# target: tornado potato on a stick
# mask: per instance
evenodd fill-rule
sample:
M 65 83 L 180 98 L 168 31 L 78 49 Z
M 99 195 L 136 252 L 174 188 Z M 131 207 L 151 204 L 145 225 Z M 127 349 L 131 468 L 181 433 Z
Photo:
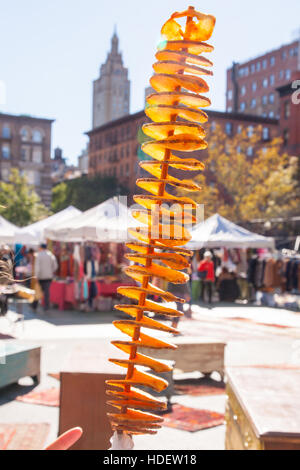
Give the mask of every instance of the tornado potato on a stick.
M 188 282 L 188 275 L 180 271 L 189 267 L 190 252 L 182 248 L 192 237 L 183 224 L 194 224 L 197 205 L 191 198 L 175 196 L 165 190 L 168 185 L 188 191 L 200 191 L 198 185 L 191 180 L 181 180 L 168 174 L 169 167 L 189 171 L 205 169 L 203 163 L 196 158 L 174 155 L 171 151 L 192 152 L 206 148 L 205 133 L 200 124 L 207 121 L 207 114 L 199 108 L 211 105 L 209 98 L 202 95 L 210 90 L 202 76 L 213 75 L 209 68 L 214 64 L 200 54 L 213 51 L 213 47 L 205 42 L 211 37 L 215 23 L 215 17 L 197 12 L 192 6 L 185 11 L 173 14 L 163 26 L 161 31 L 164 41 L 160 45 L 156 54 L 157 61 L 153 66 L 155 73 L 149 81 L 156 92 L 148 96 L 145 113 L 153 122 L 143 125 L 144 133 L 154 139 L 143 144 L 142 150 L 154 160 L 140 162 L 140 166 L 153 177 L 137 179 L 136 185 L 151 194 L 136 195 L 133 200 L 142 207 L 132 213 L 136 219 L 146 225 L 128 230 L 136 240 L 126 244 L 133 252 L 125 256 L 135 264 L 124 268 L 127 274 L 141 286 L 119 287 L 118 292 L 137 303 L 117 305 L 117 309 L 126 313 L 130 319 L 114 321 L 115 326 L 131 339 L 111 341 L 114 346 L 129 355 L 128 359 L 109 359 L 114 363 L 127 369 L 127 373 L 123 380 L 110 380 L 106 383 L 114 388 L 106 391 L 111 398 L 108 403 L 118 410 L 108 414 L 113 430 L 130 434 L 156 434 L 164 418 L 148 412 L 162 410 L 166 407 L 164 402 L 135 387 L 149 387 L 158 392 L 162 391 L 169 385 L 166 380 L 140 370 L 137 366 L 143 366 L 158 372 L 170 371 L 171 367 L 165 363 L 139 353 L 139 347 L 177 349 L 173 345 L 144 333 L 144 328 L 173 333 L 178 333 L 176 329 L 150 318 L 146 313 L 151 312 L 171 318 L 181 316 L 181 312 L 148 299 L 154 295 L 165 301 L 184 302 L 184 300 L 155 286 L 151 281 L 154 276 L 175 284 L 182 284 Z M 185 26 L 180 25 L 181 20 L 186 18 Z

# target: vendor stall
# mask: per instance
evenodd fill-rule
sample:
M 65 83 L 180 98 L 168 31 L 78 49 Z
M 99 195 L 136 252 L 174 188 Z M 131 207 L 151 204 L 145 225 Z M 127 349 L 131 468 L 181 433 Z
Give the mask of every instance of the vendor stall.
M 15 235 L 20 229 L 15 225 L 5 219 L 4 217 L 0 216 L 0 243 L 11 244 L 13 244 Z
M 226 219 L 218 214 L 215 214 L 203 222 L 197 225 L 192 231 L 192 240 L 187 245 L 187 249 L 197 250 L 203 248 L 215 248 L 219 247 L 230 248 L 275 248 L 274 239 L 263 236 L 249 231 L 241 227 Z
M 54 227 L 61 222 L 65 224 L 68 220 L 79 216 L 83 212 L 72 206 L 70 206 L 65 209 L 51 216 L 34 223 L 30 225 L 17 230 L 14 237 L 14 243 L 19 243 L 33 246 L 38 245 L 46 240 L 45 230 L 50 227 Z
M 126 205 L 121 202 L 118 198 L 114 197 L 84 212 L 80 215 L 61 222 L 61 223 L 53 227 L 49 226 L 45 231 L 47 238 L 54 240 L 73 242 L 86 241 L 123 243 L 129 240 L 128 231 L 129 227 L 141 226 L 132 216 L 130 211 Z

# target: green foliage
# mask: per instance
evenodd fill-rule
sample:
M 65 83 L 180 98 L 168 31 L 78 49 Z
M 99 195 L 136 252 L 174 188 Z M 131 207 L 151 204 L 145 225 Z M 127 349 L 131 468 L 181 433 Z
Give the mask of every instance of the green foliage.
M 52 201 L 52 211 L 57 212 L 71 205 L 73 205 L 83 211 L 95 206 L 108 199 L 118 194 L 127 195 L 129 194 L 128 189 L 120 185 L 115 177 L 103 177 L 99 175 L 96 175 L 91 177 L 85 176 L 67 181 L 59 184 L 53 188 Z
M 30 224 L 50 215 L 49 210 L 44 205 L 37 194 L 34 190 L 33 186 L 29 185 L 26 175 L 21 175 L 18 169 L 12 168 L 8 183 L 0 181 L 0 205 L 4 207 L 0 207 L 0 214 L 5 218 L 16 225 L 21 227 Z
M 223 133 L 218 126 L 214 132 L 210 132 L 207 138 L 209 145 L 205 162 L 206 170 L 195 178 L 203 190 L 195 196 L 198 203 L 204 204 L 206 218 L 217 212 L 227 218 L 237 223 L 246 223 L 254 219 L 263 219 L 268 220 L 278 217 L 287 217 L 298 215 L 300 202 L 298 171 L 298 159 L 283 153 L 281 146 L 281 139 L 277 138 L 262 144 L 261 139 L 261 129 L 259 128 L 250 136 L 244 131 L 230 138 Z M 253 156 L 247 156 L 248 147 L 253 147 Z

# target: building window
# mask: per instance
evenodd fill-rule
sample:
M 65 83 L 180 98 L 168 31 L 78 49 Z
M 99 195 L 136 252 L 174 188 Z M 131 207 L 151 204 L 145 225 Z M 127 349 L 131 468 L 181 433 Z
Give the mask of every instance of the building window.
M 2 158 L 5 159 L 10 159 L 10 144 L 4 143 L 2 145 Z
M 243 97 L 246 93 L 246 87 L 244 84 L 241 88 L 241 94 Z
M 261 64 L 262 63 L 258 62 L 256 64 L 256 70 L 258 73 L 261 69 Z
M 280 81 L 281 80 L 284 78 L 284 72 L 282 69 L 279 74 Z
M 284 118 L 287 119 L 290 117 L 290 103 L 289 101 L 285 101 L 284 106 Z
M 264 79 L 263 80 L 263 87 L 266 88 L 268 87 L 268 79 L 266 78 Z
M 32 136 L 32 140 L 37 143 L 41 143 L 43 139 L 43 136 L 41 131 L 36 129 L 37 130 L 33 130 Z
M 274 93 L 271 93 L 269 96 L 269 103 L 273 104 L 275 101 L 275 97 Z
M 245 102 L 241 102 L 240 105 L 240 111 L 244 111 L 246 108 L 246 103 Z
M 294 55 L 294 49 L 292 49 L 294 48 L 290 49 L 289 53 L 290 57 L 293 57 Z
M 257 83 L 255 80 L 252 84 L 252 91 L 255 92 L 256 92 L 257 88 Z
M 127 162 L 126 167 L 126 176 L 129 176 L 129 165 Z
M 270 84 L 272 87 L 275 83 L 275 77 L 276 76 L 272 75 L 270 77 Z
M 21 160 L 24 161 L 30 161 L 30 147 L 22 147 L 21 150 Z
M 286 76 L 286 80 L 290 80 L 291 78 L 291 72 L 288 68 L 286 71 L 285 78 Z
M 264 127 L 262 133 L 262 137 L 264 141 L 268 141 L 270 138 L 270 134 L 269 129 L 270 128 Z
M 262 104 L 265 105 L 267 104 L 268 100 L 267 96 L 265 94 L 262 98 Z
M 242 125 L 238 125 L 237 129 L 237 133 L 240 134 L 242 131 Z
M 2 129 L 2 138 L 9 138 L 11 137 L 10 128 L 8 125 L 4 125 Z
M 40 147 L 35 147 L 34 149 L 33 147 L 32 157 L 32 161 L 36 163 L 42 163 L 42 148 Z
M 254 130 L 253 126 L 249 126 L 247 130 L 247 134 L 250 139 L 253 135 Z
M 251 146 L 247 148 L 247 156 L 251 157 L 252 155 L 253 157 L 253 146 L 252 148 Z
M 273 66 L 275 65 L 275 58 L 273 55 L 270 59 L 270 65 Z
M 210 127 L 210 128 L 213 133 L 216 129 L 216 122 L 214 121 L 212 121 Z
M 232 89 L 228 90 L 228 100 L 232 100 L 233 95 L 233 91 L 231 90 Z
M 231 122 L 227 122 L 225 125 L 225 131 L 228 136 L 231 136 L 233 131 L 233 127 Z
M 282 58 L 284 61 L 287 57 L 287 54 L 285 50 L 282 52 Z
M 228 107 L 228 113 L 231 113 L 232 111 L 232 107 L 230 107 L 232 106 Z
M 30 140 L 30 136 L 29 129 L 24 127 L 23 127 L 20 132 L 22 142 L 23 141 L 28 141 Z
M 252 74 L 255 73 L 255 64 L 252 64 L 251 67 L 251 72 Z
M 251 101 L 251 108 L 255 108 L 256 106 L 256 100 L 254 97 Z
M 289 130 L 287 129 L 286 128 L 283 132 L 283 145 L 286 146 L 288 145 L 289 139 Z
M 267 67 L 267 61 L 265 58 L 262 63 L 263 70 L 264 69 L 268 68 Z
M 7 182 L 9 181 L 10 173 L 10 169 L 8 168 L 2 168 L 1 171 L 1 177 L 3 181 Z
M 274 118 L 275 115 L 273 111 L 270 111 L 269 114 L 269 118 Z

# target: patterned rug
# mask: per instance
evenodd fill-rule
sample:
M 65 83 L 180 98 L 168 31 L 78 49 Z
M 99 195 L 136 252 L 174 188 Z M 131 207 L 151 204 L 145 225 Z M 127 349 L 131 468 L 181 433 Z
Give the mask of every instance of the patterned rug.
M 225 387 L 218 387 L 205 385 L 185 384 L 175 384 L 175 393 L 179 395 L 203 396 L 208 395 L 221 395 L 225 394 Z
M 16 397 L 16 400 L 26 403 L 57 407 L 59 406 L 60 392 L 59 388 L 54 388 L 42 390 L 33 390 L 27 394 Z
M 162 415 L 164 419 L 163 426 L 174 428 L 191 432 L 195 432 L 201 430 L 206 429 L 224 424 L 224 415 L 213 411 L 207 410 L 203 410 L 186 407 L 179 404 L 173 404 L 172 407 L 172 411 Z
M 50 428 L 50 424 L 46 423 L 37 423 L 27 424 L 0 424 L 0 450 L 39 450 L 43 448 Z

